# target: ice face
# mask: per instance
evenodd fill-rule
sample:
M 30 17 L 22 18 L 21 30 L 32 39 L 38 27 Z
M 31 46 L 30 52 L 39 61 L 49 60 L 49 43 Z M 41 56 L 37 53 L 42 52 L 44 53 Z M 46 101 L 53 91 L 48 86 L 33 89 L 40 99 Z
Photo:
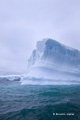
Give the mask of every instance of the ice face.
M 63 45 L 53 40 L 49 39 L 48 41 L 47 39 L 46 45 L 43 56 L 42 55 L 42 59 L 46 60 L 48 62 L 63 66 L 63 67 L 66 66 L 66 67 L 70 67 L 74 68 L 79 69 L 80 65 L 80 52 L 77 50 Z
M 60 43 L 54 40 L 50 39 L 43 39 L 42 41 L 38 41 L 36 47 L 35 51 L 34 49 L 31 56 L 28 61 L 28 71 L 27 76 L 39 77 L 39 78 L 41 77 L 46 78 L 46 77 L 51 79 L 52 78 L 56 78 L 57 75 L 58 77 L 58 79 L 63 77 L 64 75 L 64 77 L 68 76 L 68 78 L 72 76 L 76 76 L 80 77 L 80 51 L 79 51 L 76 49 L 71 48 Z
M 45 42 L 46 44 L 47 39 L 43 39 L 43 41 L 38 41 L 37 43 L 36 48 L 37 49 L 33 50 L 32 54 L 29 59 L 28 62 L 28 68 L 30 68 L 39 61 L 41 60 L 42 55 L 44 52 L 45 46 Z
M 60 67 L 60 65 L 64 67 L 71 67 L 76 69 L 80 69 L 80 51 L 79 51 L 76 49 L 71 48 L 59 43 L 59 42 L 56 41 L 51 39 L 45 39 L 42 41 L 37 42 L 37 48 L 33 51 L 28 63 L 29 64 L 33 65 L 36 64 L 37 61 L 42 62 L 46 62 L 52 64 L 59 65 Z

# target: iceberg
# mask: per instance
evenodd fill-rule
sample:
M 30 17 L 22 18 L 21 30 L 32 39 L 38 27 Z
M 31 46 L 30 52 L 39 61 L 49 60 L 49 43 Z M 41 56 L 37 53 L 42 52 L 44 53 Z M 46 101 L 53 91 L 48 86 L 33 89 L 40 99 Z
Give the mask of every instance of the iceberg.
M 47 39 L 43 39 L 42 41 L 38 41 L 36 47 L 37 48 L 33 50 L 32 54 L 29 59 L 28 61 L 28 65 L 26 75 L 25 73 L 23 79 L 25 80 L 29 80 L 29 77 L 31 81 L 31 78 L 35 78 L 40 79 L 40 77 L 42 81 L 42 79 L 51 80 L 78 80 L 79 82 L 80 74 L 80 51 L 76 49 L 72 48 L 62 44 L 55 40 L 49 38 Z
M 22 76 L 23 75 L 6 75 L 4 76 L 0 76 L 0 80 L 4 80 L 11 81 L 20 81 L 20 80 Z

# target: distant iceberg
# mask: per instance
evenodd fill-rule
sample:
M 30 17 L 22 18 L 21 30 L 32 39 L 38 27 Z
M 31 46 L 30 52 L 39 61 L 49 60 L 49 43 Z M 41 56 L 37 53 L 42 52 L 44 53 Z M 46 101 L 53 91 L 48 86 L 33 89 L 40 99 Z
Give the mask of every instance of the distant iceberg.
M 11 81 L 20 81 L 20 80 L 22 76 L 23 75 L 6 75 L 4 76 L 0 76 L 0 80 L 4 80 Z
M 23 78 L 23 79 L 27 79 L 28 78 L 29 80 L 29 77 L 35 78 L 39 78 L 39 79 L 41 78 L 53 80 L 53 79 L 68 80 L 75 80 L 75 79 L 79 80 L 80 76 L 80 51 L 64 45 L 60 43 L 55 40 L 51 39 L 43 39 L 42 41 L 38 41 L 36 47 L 35 51 L 34 49 L 31 56 L 28 61 L 28 66 L 27 71 Z

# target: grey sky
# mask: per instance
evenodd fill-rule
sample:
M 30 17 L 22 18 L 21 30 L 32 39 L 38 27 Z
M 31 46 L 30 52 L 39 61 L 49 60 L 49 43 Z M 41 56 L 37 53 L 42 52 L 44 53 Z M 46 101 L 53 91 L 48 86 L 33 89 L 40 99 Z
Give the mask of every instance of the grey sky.
M 80 1 L 78 0 L 3 0 L 1 1 L 0 2 L 0 72 L 9 73 L 22 73 L 26 71 L 27 64 L 27 60 L 31 54 L 32 50 L 34 49 L 36 45 L 36 41 L 41 40 L 44 38 L 52 38 L 62 43 L 70 46 L 74 48 L 76 48 L 80 50 Z

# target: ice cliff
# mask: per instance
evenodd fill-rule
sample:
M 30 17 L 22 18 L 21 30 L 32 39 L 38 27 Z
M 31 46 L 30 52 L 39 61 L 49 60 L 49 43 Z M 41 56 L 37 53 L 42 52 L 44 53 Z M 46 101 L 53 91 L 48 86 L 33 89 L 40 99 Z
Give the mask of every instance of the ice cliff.
M 35 51 L 34 49 L 31 56 L 28 61 L 28 68 L 27 68 L 28 70 L 25 76 L 30 76 L 40 78 L 57 79 L 57 78 L 60 79 L 64 78 L 65 80 L 66 78 L 71 79 L 69 78 L 74 79 L 76 77 L 80 78 L 80 51 L 64 45 L 60 43 L 55 40 L 51 39 L 43 39 L 42 41 L 38 41 L 36 47 Z

